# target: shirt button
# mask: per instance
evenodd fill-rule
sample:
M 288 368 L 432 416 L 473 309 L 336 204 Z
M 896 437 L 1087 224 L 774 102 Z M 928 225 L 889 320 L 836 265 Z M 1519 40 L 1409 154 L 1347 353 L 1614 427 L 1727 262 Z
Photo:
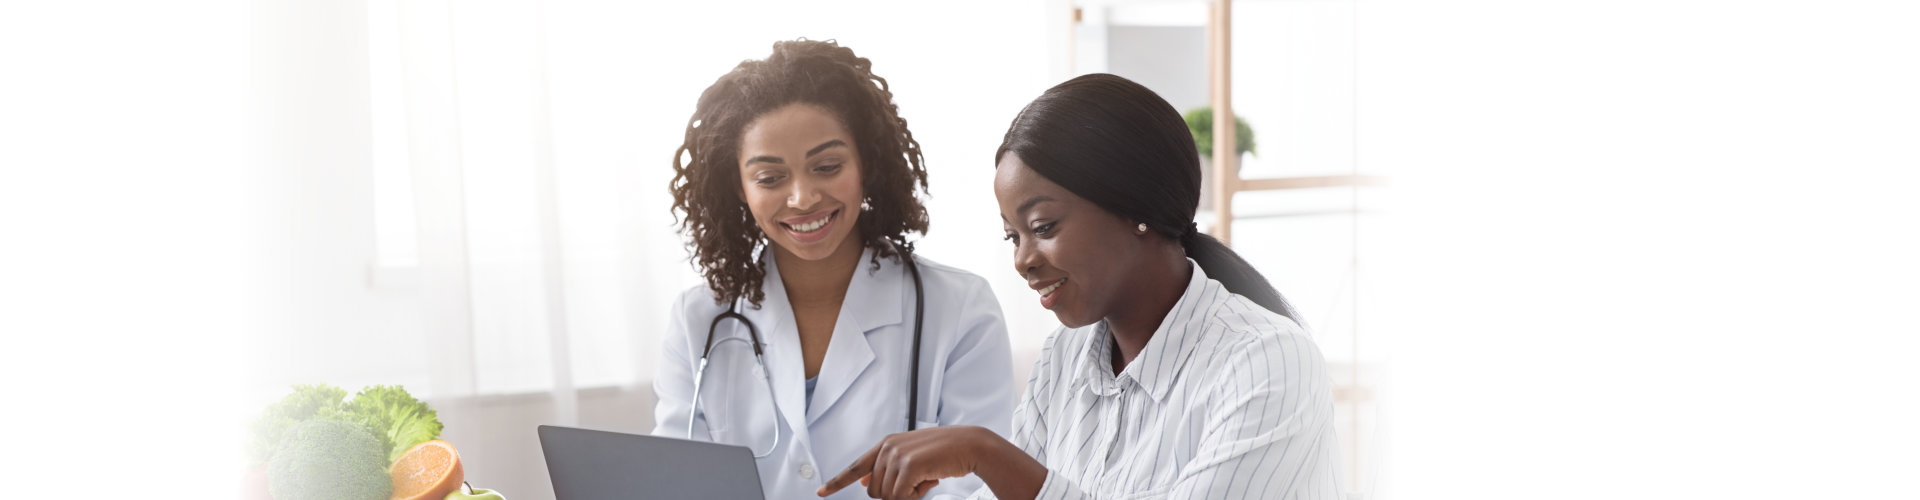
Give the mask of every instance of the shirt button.
M 799 467 L 798 472 L 803 479 L 813 479 L 815 472 L 814 467 L 810 464 L 803 464 Z

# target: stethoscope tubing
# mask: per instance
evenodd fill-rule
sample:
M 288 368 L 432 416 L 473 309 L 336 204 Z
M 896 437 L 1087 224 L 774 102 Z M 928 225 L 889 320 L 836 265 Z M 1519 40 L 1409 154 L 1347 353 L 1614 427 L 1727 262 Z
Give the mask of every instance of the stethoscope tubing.
M 686 433 L 687 439 L 692 439 L 693 431 L 694 415 L 699 409 L 700 389 L 703 383 L 704 373 L 709 361 L 708 357 L 704 355 L 697 364 L 694 380 L 694 390 Z M 761 377 L 768 388 L 769 400 L 778 414 L 778 400 L 772 396 L 773 386 L 771 382 L 769 371 L 765 369 L 764 355 L 757 351 L 755 356 L 761 368 L 760 373 Z M 776 423 L 773 443 L 765 452 L 753 451 L 755 458 L 764 458 L 771 455 L 781 442 L 780 434 Z M 732 337 L 720 340 L 719 345 L 728 342 L 748 342 L 740 337 Z M 752 324 L 748 322 L 750 333 L 753 329 Z M 753 337 L 758 338 L 756 332 Z M 756 345 L 755 350 L 760 351 Z
M 779 413 L 778 400 L 774 398 L 770 372 L 766 366 L 762 340 L 756 325 L 737 310 L 739 299 L 730 302 L 728 310 L 717 315 L 711 322 L 702 354 L 696 364 L 693 382 L 693 391 L 686 433 L 687 439 L 693 439 L 693 424 L 700 411 L 700 395 L 706 369 L 715 348 L 728 342 L 740 342 L 749 344 L 754 353 L 761 377 L 768 388 L 769 397 L 775 412 Z M 915 297 L 914 330 L 907 419 L 907 430 L 917 430 L 918 385 L 924 320 L 924 290 L 917 264 L 911 254 L 902 252 L 900 256 L 904 260 L 914 283 Z M 718 325 L 726 319 L 733 319 L 747 327 L 751 341 L 736 336 L 720 339 L 716 342 L 715 335 Z M 765 452 L 753 451 L 755 458 L 769 457 L 778 447 L 781 441 L 779 425 L 776 421 L 773 444 Z

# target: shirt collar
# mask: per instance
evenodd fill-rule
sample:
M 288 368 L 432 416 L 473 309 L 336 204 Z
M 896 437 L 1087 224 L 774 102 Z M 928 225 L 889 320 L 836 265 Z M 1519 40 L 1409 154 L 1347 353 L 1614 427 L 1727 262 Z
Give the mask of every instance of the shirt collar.
M 1116 376 L 1111 373 L 1111 335 L 1104 320 L 1092 326 L 1085 345 L 1081 373 L 1089 390 L 1103 396 L 1112 394 L 1129 381 L 1140 385 L 1158 401 L 1163 401 L 1171 391 L 1177 375 L 1195 350 L 1202 327 L 1214 308 L 1230 296 L 1220 283 L 1210 279 L 1192 259 L 1188 259 L 1192 275 L 1181 297 L 1162 320 L 1148 343 L 1137 357 Z

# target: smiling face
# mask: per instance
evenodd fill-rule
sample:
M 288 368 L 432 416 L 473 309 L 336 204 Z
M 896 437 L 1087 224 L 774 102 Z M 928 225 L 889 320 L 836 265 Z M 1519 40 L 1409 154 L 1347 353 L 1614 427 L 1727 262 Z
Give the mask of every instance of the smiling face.
M 789 104 L 756 118 L 744 128 L 740 146 L 742 196 L 759 228 L 780 248 L 806 260 L 821 260 L 833 254 L 842 245 L 856 245 L 857 227 L 863 193 L 861 167 L 854 139 L 845 126 L 828 111 L 809 104 Z
M 1008 153 L 998 163 L 994 187 L 1008 241 L 1014 244 L 1014 264 L 1017 271 L 1039 295 L 1041 306 L 1053 311 L 1063 325 L 1074 328 L 1086 326 L 1110 315 L 1129 286 L 1129 268 L 1140 261 L 1143 241 L 1131 221 L 1107 211 L 1052 182 L 1025 165 L 1016 154 Z

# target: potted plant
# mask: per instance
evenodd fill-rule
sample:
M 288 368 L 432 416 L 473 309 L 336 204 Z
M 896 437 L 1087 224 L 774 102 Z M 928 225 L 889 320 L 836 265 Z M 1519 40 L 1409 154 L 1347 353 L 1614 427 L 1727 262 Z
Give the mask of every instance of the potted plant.
M 1212 188 L 1211 179 L 1213 151 L 1212 128 L 1214 124 L 1213 109 L 1209 106 L 1191 109 L 1184 114 L 1185 121 L 1199 150 L 1202 170 L 1202 191 L 1199 205 L 1202 210 L 1212 209 Z M 1243 117 L 1236 115 L 1234 119 L 1235 123 L 1235 150 L 1240 155 L 1257 154 L 1255 135 Z M 1239 164 L 1235 161 L 1234 170 L 1237 175 Z

